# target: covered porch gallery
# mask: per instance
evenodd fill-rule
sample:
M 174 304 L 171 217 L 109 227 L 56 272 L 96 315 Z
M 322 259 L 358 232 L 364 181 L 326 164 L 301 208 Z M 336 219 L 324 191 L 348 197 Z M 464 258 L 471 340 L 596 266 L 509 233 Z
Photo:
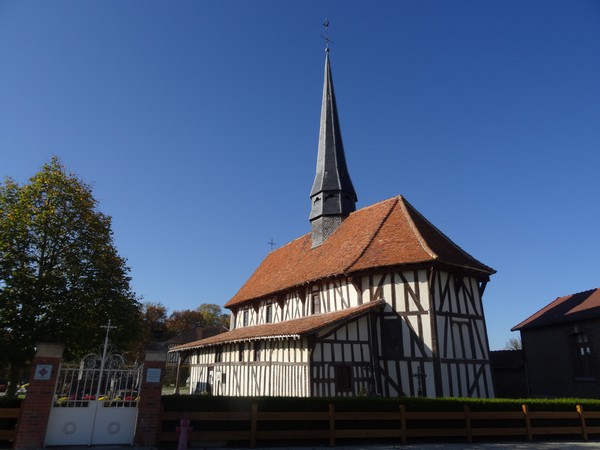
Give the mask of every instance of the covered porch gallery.
M 222 334 L 170 349 L 178 354 L 179 364 L 187 360 L 190 365 L 190 393 L 200 393 L 231 396 L 321 396 L 354 395 L 376 391 L 374 369 L 377 365 L 377 325 L 384 302 L 375 301 L 341 311 L 310 316 L 288 321 L 239 328 Z

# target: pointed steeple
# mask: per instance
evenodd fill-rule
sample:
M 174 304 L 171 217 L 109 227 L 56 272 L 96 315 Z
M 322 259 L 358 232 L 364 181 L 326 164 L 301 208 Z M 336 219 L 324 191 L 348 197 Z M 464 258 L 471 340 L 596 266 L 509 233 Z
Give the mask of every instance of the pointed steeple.
M 320 124 L 320 129 L 316 173 L 310 196 L 312 205 L 309 219 L 312 226 L 312 247 L 318 246 L 329 237 L 347 216 L 356 209 L 357 197 L 347 168 L 341 134 L 333 85 L 329 57 L 329 48 L 326 48 L 325 72 Z

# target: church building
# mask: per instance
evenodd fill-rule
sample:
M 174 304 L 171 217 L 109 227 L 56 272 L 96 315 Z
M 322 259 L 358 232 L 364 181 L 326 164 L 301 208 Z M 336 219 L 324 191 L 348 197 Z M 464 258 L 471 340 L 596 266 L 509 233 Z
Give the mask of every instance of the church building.
M 359 395 L 445 397 L 450 396 L 490 398 L 494 396 L 482 296 L 489 278 L 495 271 L 465 252 L 425 218 L 404 197 L 399 196 L 356 210 L 357 196 L 346 164 L 327 48 L 316 172 L 310 195 L 310 232 L 270 253 L 225 307 L 231 309 L 231 324 L 228 332 L 172 348 L 181 361 L 188 360 L 191 368 L 190 391 L 229 396 L 353 396 Z

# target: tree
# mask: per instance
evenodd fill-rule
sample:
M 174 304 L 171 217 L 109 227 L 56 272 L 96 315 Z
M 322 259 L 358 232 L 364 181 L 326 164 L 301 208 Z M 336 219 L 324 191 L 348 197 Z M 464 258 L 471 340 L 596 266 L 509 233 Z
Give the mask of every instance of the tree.
M 9 177 L 0 187 L 0 365 L 9 367 L 10 387 L 15 388 L 19 372 L 33 354 L 36 341 L 65 343 L 65 356 L 78 357 L 100 346 L 105 331 L 101 327 L 110 319 L 117 328 L 110 335 L 113 345 L 122 349 L 141 331 L 141 316 L 138 302 L 130 287 L 129 268 L 114 246 L 110 217 L 97 210 L 97 202 L 93 197 L 90 187 L 65 168 L 56 156 L 22 186 Z
M 162 303 L 157 303 L 147 302 L 142 305 L 142 315 L 145 328 L 144 342 L 153 341 L 159 341 L 163 340 L 166 331 L 167 315 L 167 309 Z
M 522 348 L 522 344 L 520 339 L 516 338 L 511 338 L 506 342 L 505 349 L 506 350 L 521 350 Z
M 229 323 L 229 314 L 223 313 L 220 306 L 213 304 L 201 304 L 196 310 L 201 313 L 204 326 L 223 326 L 228 327 Z
M 186 310 L 174 311 L 166 321 L 167 337 L 173 337 L 186 331 L 196 326 L 223 326 L 227 327 L 229 323 L 229 315 L 222 312 L 221 307 L 214 304 L 202 304 L 194 310 Z
M 183 310 L 179 311 L 174 311 L 169 317 L 166 324 L 167 334 L 168 337 L 173 337 L 186 331 L 189 329 L 199 325 L 204 325 L 202 321 L 202 314 L 196 310 Z

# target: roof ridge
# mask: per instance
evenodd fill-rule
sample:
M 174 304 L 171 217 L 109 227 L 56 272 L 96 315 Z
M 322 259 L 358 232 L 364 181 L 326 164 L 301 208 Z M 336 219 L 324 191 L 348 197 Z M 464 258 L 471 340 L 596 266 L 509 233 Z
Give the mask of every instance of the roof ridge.
M 401 196 L 405 204 L 403 209 L 407 207 L 405 206 L 409 204 L 413 211 L 426 223 L 449 243 L 453 247 L 463 255 L 475 262 L 488 269 L 493 273 L 497 272 L 494 269 L 479 261 L 472 255 L 466 251 L 453 240 L 430 221 L 421 213 L 407 200 Z M 411 216 L 409 218 L 410 224 L 417 229 L 417 235 L 420 241 L 423 240 L 426 244 L 427 248 L 423 248 L 435 259 L 441 258 L 431 249 L 414 223 Z
M 367 250 L 389 217 L 391 213 L 394 209 L 395 205 L 399 203 L 400 196 L 396 196 L 378 203 L 383 203 L 387 201 L 394 200 L 392 204 L 387 212 L 384 216 L 379 224 L 376 228 L 359 254 L 348 266 L 343 269 L 343 272 L 347 273 L 355 263 L 356 264 L 360 260 Z M 364 208 L 360 210 L 368 209 Z
M 409 224 L 421 246 L 432 258 L 437 259 L 440 257 L 429 247 L 424 238 L 416 225 L 413 220 L 406 207 L 406 203 L 410 204 L 407 200 L 400 195 L 399 197 L 404 201 L 398 203 L 401 203 L 401 209 L 403 214 L 407 220 Z M 412 209 L 416 211 L 426 222 L 437 230 L 438 229 L 422 215 L 413 207 Z M 441 234 L 446 237 L 443 233 Z
M 600 288 L 591 288 L 593 289 L 588 289 L 574 293 L 561 296 L 557 297 L 557 299 L 562 298 L 570 297 L 586 293 L 599 290 Z

